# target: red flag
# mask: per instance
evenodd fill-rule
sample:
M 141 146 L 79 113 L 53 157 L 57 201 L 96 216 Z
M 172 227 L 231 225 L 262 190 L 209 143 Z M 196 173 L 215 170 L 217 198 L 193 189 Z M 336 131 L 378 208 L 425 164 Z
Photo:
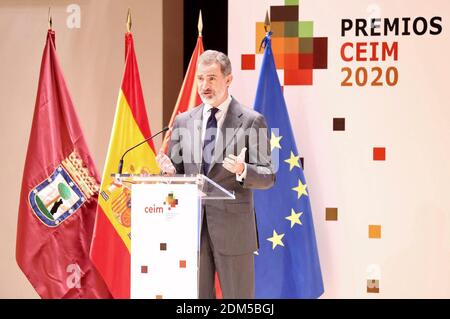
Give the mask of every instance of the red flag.
M 197 88 L 196 77 L 196 73 L 198 57 L 204 52 L 203 44 L 201 35 L 199 35 L 197 41 L 195 48 L 192 55 L 180 92 L 169 123 L 168 127 L 172 129 L 175 118 L 178 114 L 182 113 L 197 106 L 202 102 L 198 94 Z M 166 153 L 171 134 L 171 131 L 168 131 L 165 136 L 163 142 L 161 149 Z
M 44 298 L 110 298 L 111 296 L 102 279 L 89 259 L 89 248 L 93 230 L 99 185 L 99 176 L 84 139 L 80 125 L 58 61 L 54 45 L 55 31 L 49 30 L 41 64 L 40 77 L 31 131 L 22 181 L 16 244 L 16 259 L 19 266 L 40 296 Z

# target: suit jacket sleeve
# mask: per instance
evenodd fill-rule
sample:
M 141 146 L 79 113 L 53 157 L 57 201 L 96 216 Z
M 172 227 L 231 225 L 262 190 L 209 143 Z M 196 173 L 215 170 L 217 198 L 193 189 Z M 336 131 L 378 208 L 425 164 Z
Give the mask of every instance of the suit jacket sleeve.
M 168 150 L 169 156 L 173 164 L 176 169 L 176 174 L 184 174 L 183 151 L 181 145 L 181 141 L 180 126 L 178 118 L 175 118 L 174 125 L 173 125 L 171 137 L 169 141 Z
M 247 165 L 247 175 L 242 185 L 244 188 L 267 189 L 273 186 L 275 180 L 275 176 L 272 165 L 271 158 L 271 150 L 266 121 L 262 115 L 258 115 L 254 120 L 251 127 L 248 143 L 248 152 L 246 161 Z

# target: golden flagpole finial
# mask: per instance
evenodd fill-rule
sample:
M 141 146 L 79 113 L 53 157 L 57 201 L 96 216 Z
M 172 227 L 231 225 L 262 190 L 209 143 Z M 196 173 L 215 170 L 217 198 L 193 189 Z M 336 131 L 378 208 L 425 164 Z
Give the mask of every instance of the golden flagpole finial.
M 131 32 L 132 23 L 131 16 L 131 12 L 130 8 L 128 8 L 127 17 L 126 23 L 127 31 L 127 32 Z
M 203 25 L 202 18 L 202 14 L 200 9 L 199 13 L 198 26 L 198 35 L 201 36 L 202 36 Z
M 269 17 L 268 11 L 267 9 L 266 13 L 264 25 L 265 31 L 266 33 L 270 31 L 271 27 L 271 23 Z
M 49 7 L 48 12 L 48 26 L 49 30 L 52 30 L 52 20 L 51 11 L 51 7 Z

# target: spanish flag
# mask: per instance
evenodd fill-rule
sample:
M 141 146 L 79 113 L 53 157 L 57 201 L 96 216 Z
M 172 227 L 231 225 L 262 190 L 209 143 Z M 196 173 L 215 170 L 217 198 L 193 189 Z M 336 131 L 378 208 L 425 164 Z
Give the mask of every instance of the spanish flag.
M 196 76 L 197 62 L 199 57 L 204 51 L 203 43 L 201 34 L 199 34 L 196 45 L 190 60 L 187 71 L 172 114 L 168 127 L 172 129 L 175 118 L 179 114 L 185 112 L 197 106 L 202 102 L 198 94 Z M 170 139 L 171 135 L 171 131 L 168 131 L 165 136 L 163 142 L 162 146 L 162 150 L 167 154 L 167 149 Z
M 130 269 L 131 227 L 130 191 L 122 185 L 115 183 L 111 175 L 117 172 L 120 158 L 127 149 L 147 138 L 151 135 L 146 109 L 143 97 L 132 34 L 128 31 L 125 36 L 125 45 L 126 63 L 121 88 L 119 93 L 115 116 L 100 190 L 93 238 L 91 246 L 90 256 L 97 269 L 103 277 L 110 291 L 114 298 L 130 298 Z M 131 151 L 127 156 L 123 166 L 123 173 L 136 174 L 151 174 L 160 173 L 155 157 L 155 150 L 152 140 Z

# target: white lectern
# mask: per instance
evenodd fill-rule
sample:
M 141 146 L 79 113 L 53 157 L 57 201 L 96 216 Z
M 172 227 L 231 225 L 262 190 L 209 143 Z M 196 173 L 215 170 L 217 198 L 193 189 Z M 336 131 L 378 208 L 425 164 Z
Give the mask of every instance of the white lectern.
M 131 175 L 115 175 L 116 181 L 131 189 L 131 269 L 130 280 L 131 298 L 148 299 L 198 299 L 198 269 L 200 230 L 201 202 L 205 200 L 234 199 L 234 195 L 203 175 L 177 175 L 172 177 Z

